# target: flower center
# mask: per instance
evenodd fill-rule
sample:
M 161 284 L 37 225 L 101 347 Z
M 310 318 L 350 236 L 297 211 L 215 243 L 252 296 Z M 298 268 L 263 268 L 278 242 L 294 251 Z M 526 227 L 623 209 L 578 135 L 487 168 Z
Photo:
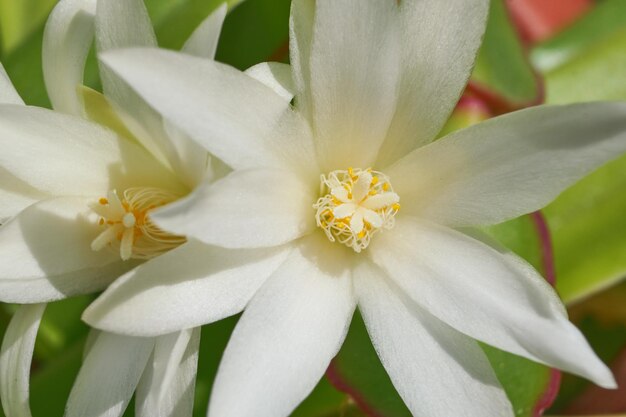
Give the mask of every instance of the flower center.
M 136 259 L 149 259 L 164 253 L 178 246 L 186 241 L 184 237 L 172 235 L 162 230 L 152 222 L 149 215 L 151 210 L 177 200 L 179 196 L 160 189 L 144 187 L 146 188 L 130 188 L 124 191 L 122 200 L 115 190 L 109 191 L 106 198 L 100 198 L 97 203 L 92 204 L 91 208 L 100 216 L 99 224 L 105 229 L 91 242 L 91 247 L 95 252 L 107 247 L 120 252 L 120 256 L 123 260 Z
M 330 241 L 337 241 L 351 248 L 358 253 L 368 246 L 373 235 L 382 229 L 390 229 L 394 224 L 394 218 L 400 208 L 398 195 L 393 191 L 388 177 L 381 173 L 369 169 L 365 170 L 348 168 L 348 170 L 338 170 L 321 177 L 321 196 L 315 204 L 317 225 L 323 229 Z

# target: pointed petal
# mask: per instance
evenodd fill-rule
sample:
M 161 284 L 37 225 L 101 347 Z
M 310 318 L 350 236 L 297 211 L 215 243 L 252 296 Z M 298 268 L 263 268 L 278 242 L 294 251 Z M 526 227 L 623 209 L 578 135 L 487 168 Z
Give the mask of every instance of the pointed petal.
M 404 212 L 456 227 L 495 224 L 540 209 L 581 178 L 626 151 L 626 103 L 592 103 L 566 106 L 536 107 L 499 117 L 458 132 L 411 153 L 386 171 L 402 201 Z
M 23 105 L 24 103 L 12 83 L 2 64 L 0 62 L 0 104 L 12 104 Z
M 312 206 L 316 199 L 313 188 L 300 180 L 290 172 L 276 169 L 258 169 L 252 170 L 236 171 L 215 183 L 202 185 L 188 197 L 154 212 L 152 219 L 162 228 L 178 234 L 196 238 L 206 243 L 229 248 L 247 248 L 277 246 L 289 242 L 310 232 L 315 229 L 315 218 Z
M 11 105 L 0 105 L 0 166 L 15 177 L 37 189 L 55 195 L 88 196 L 97 198 L 106 195 L 107 191 L 116 188 L 121 190 L 134 186 L 156 186 L 178 192 L 181 186 L 170 173 L 143 149 L 127 140 L 117 136 L 109 130 L 79 118 L 39 108 Z
M 94 345 L 86 358 L 76 379 L 68 400 L 65 417 L 121 417 L 127 407 L 154 348 L 155 342 L 154 338 L 136 338 L 103 332 L 97 338 Z
M 583 376 L 604 387 L 614 386 L 614 380 L 609 370 L 596 356 L 580 332 L 568 321 L 564 308 L 555 292 L 531 266 L 515 255 L 497 250 L 454 230 L 404 217 L 399 219 L 392 233 L 381 234 L 369 247 L 371 256 L 414 301 L 437 317 L 462 333 L 506 351 Z
M 404 401 L 414 415 L 434 417 L 463 416 L 469 417 L 504 416 L 514 417 L 512 407 L 484 353 L 476 341 L 456 331 L 410 302 L 397 290 L 380 269 L 368 262 L 359 266 L 355 272 L 355 289 L 359 302 L 359 307 L 375 348 L 391 379 Z
M 489 6 L 489 0 L 401 0 L 400 7 L 399 31 L 401 35 L 402 61 L 401 65 L 402 73 L 399 89 L 400 95 L 396 111 L 386 140 L 381 149 L 376 166 L 383 168 L 391 164 L 417 147 L 430 142 L 440 131 L 454 108 L 468 81 L 485 30 Z
M 214 59 L 217 48 L 222 26 L 228 10 L 228 6 L 225 1 L 213 11 L 194 31 L 181 50 L 188 54 L 210 59 Z
M 124 79 L 152 106 L 212 153 L 232 167 L 238 169 L 265 167 L 287 167 L 315 176 L 319 175 L 310 130 L 305 122 L 291 109 L 290 104 L 268 87 L 248 76 L 228 66 L 208 60 L 163 50 L 147 49 L 135 49 L 108 52 L 100 56 L 101 60 Z
M 214 385 L 209 408 L 209 417 L 286 417 L 313 389 L 338 351 L 345 337 L 355 306 L 349 273 L 344 266 L 343 252 L 339 252 L 320 236 L 306 240 L 273 275 L 254 298 L 246 309 L 235 330 L 225 351 Z
M 135 262 L 121 263 L 118 254 L 104 250 L 100 252 L 94 252 L 91 248 L 91 241 L 98 236 L 99 227 L 94 219 L 89 217 L 88 200 L 76 198 L 62 198 L 42 201 L 28 208 L 0 228 L 0 301 L 5 302 L 30 303 L 56 300 L 74 295 L 98 291 L 104 288 L 113 280 L 134 266 Z
M 147 336 L 161 335 L 213 322 L 240 312 L 257 290 L 284 260 L 288 252 L 288 248 L 265 250 L 228 250 L 190 241 L 180 247 L 147 262 L 114 282 L 84 313 L 83 319 L 91 325 L 101 329 L 134 335 Z
M 392 1 L 368 0 L 344 0 L 340 2 L 332 0 L 317 0 L 310 59 L 310 88 L 312 116 L 311 123 L 316 134 L 316 145 L 323 173 L 346 165 L 365 168 L 373 165 L 380 146 L 384 140 L 396 107 L 397 97 L 397 84 L 400 74 L 400 51 L 396 3 Z M 305 97 L 299 97 L 298 103 Z
M 44 76 L 47 92 L 54 109 L 58 111 L 79 116 L 84 116 L 84 108 L 82 100 L 77 91 L 79 86 L 82 85 L 86 59 L 93 41 L 94 31 L 94 18 L 97 0 L 61 0 L 52 12 L 45 27 L 42 54 Z
M 311 110 L 311 91 L 310 87 L 311 77 L 310 65 L 311 47 L 313 35 L 313 29 L 315 17 L 315 2 L 308 0 L 292 0 L 291 4 L 290 21 L 290 35 L 289 44 L 292 75 L 296 96 L 296 104 L 301 114 L 303 114 L 307 120 L 312 120 Z
M 147 367 L 137 388 L 136 417 L 187 417 L 192 415 L 198 359 L 198 352 L 200 341 L 200 328 L 194 328 L 156 338 L 156 342 L 153 356 Z
M 31 417 L 29 401 L 29 385 L 31 364 L 36 338 L 40 323 L 46 304 L 21 305 L 13 316 L 4 336 L 0 353 L 0 397 L 5 415 L 11 417 Z
M 259 81 L 272 89 L 282 98 L 289 102 L 293 99 L 295 92 L 292 78 L 290 65 L 276 62 L 269 62 L 267 63 L 261 63 L 254 66 L 245 71 L 246 74 Z

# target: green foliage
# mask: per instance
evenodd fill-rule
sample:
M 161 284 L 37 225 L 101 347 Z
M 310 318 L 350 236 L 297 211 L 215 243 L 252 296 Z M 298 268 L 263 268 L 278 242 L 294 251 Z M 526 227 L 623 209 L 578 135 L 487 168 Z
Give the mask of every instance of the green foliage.
M 553 203 L 544 210 L 553 235 L 557 274 L 557 287 L 565 302 L 572 303 L 614 284 L 626 276 L 626 217 L 626 158 L 622 157 L 602 168 L 565 192 Z M 551 104 L 561 104 L 599 100 L 626 100 L 626 2 L 619 0 L 607 0 L 599 3 L 594 10 L 556 38 L 536 47 L 532 54 L 534 61 L 545 70 L 547 101 Z
M 523 46 L 511 22 L 503 0 L 492 0 L 489 19 L 485 37 L 478 56 L 472 79 L 494 91 L 513 103 L 526 103 L 535 100 L 538 94 L 538 85 L 532 68 L 529 63 Z

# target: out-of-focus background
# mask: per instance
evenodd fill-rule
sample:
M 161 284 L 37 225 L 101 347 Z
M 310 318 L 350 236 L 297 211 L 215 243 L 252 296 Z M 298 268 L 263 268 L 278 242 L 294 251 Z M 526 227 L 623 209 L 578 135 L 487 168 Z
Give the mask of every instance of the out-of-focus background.
M 626 160 L 624 156 L 575 185 L 544 210 L 487 230 L 490 234 L 535 265 L 558 290 L 572 317 L 603 360 L 610 364 L 623 388 L 616 391 L 603 390 L 581 380 L 490 348 L 485 349 L 519 417 L 537 417 L 547 408 L 546 415 L 626 415 L 626 281 Z M 541 104 L 561 104 L 598 100 L 626 100 L 626 0 L 492 0 L 489 25 L 471 82 L 444 132 L 449 132 L 504 113 Z M 357 315 L 342 350 L 314 392 L 293 415 L 299 417 L 410 416 L 377 359 L 361 320 Z M 37 339 L 33 364 L 31 404 L 34 416 L 61 417 L 70 388 L 81 364 L 88 328 L 78 319 L 93 297 L 79 297 L 49 305 Z M 288 21 L 290 0 L 232 0 L 216 58 L 243 70 L 262 61 L 288 61 Z M 27 104 L 49 107 L 41 70 L 41 48 L 44 23 L 57 0 L 0 0 L 0 60 Z M 145 0 L 161 46 L 178 50 L 194 29 L 222 0 Z M 197 388 L 195 415 L 204 417 L 212 382 L 222 352 L 238 317 L 234 317 L 203 328 Z M 92 52 L 85 75 L 85 85 L 99 89 L 96 60 Z M 4 332 L 15 306 L 0 304 L 0 337 Z M 125 415 L 133 416 L 132 403 Z

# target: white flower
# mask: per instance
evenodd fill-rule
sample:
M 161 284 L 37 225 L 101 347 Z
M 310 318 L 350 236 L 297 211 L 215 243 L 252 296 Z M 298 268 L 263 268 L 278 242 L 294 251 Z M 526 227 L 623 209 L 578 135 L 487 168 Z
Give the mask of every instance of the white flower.
M 186 265 L 176 261 L 175 250 L 154 260 L 148 270 L 134 271 L 114 283 L 83 315 L 92 326 L 137 335 L 156 335 L 206 323 L 231 311 L 254 293 L 226 349 L 213 390 L 209 417 L 286 417 L 313 388 L 342 343 L 357 304 L 382 363 L 409 409 L 418 416 L 513 416 L 511 407 L 476 339 L 509 352 L 589 378 L 603 387 L 614 387 L 614 377 L 567 318 L 565 309 L 552 288 L 521 258 L 480 238 L 472 228 L 498 223 L 541 208 L 578 179 L 626 150 L 626 103 L 605 103 L 533 108 L 491 120 L 430 143 L 445 123 L 466 83 L 485 27 L 488 0 L 341 0 L 294 0 L 291 15 L 291 73 L 296 94 L 294 107 L 268 87 L 226 66 L 170 52 L 139 49 L 108 52 L 101 59 L 154 107 L 235 170 L 226 177 L 153 214 L 156 223 L 172 233 L 194 237 L 215 247 L 203 260 L 188 256 Z M 273 70 L 282 87 L 290 89 L 289 75 L 282 66 Z M 205 275 L 193 273 L 204 264 Z
M 0 137 L 3 150 L 0 156 L 0 223 L 0 301 L 18 303 L 45 303 L 76 295 L 102 290 L 126 271 L 177 248 L 183 257 L 190 251 L 202 252 L 204 245 L 165 231 L 152 221 L 151 214 L 154 209 L 168 205 L 219 174 L 209 163 L 208 152 L 165 121 L 114 74 L 104 67 L 100 70 L 106 97 L 79 86 L 82 82 L 85 60 L 94 37 L 99 51 L 128 46 L 156 46 L 156 38 L 142 0 L 61 0 L 55 8 L 46 26 L 43 51 L 44 74 L 49 95 L 56 112 L 24 106 L 3 69 L 0 73 Z M 200 333 L 199 329 L 185 329 L 155 338 L 137 338 L 96 332 L 91 337 L 93 342 L 68 401 L 67 416 L 122 415 L 137 386 L 137 415 L 151 416 L 170 415 L 173 409 L 181 415 L 191 414 Z M 45 304 L 24 305 L 13 319 L 4 339 L 0 357 L 0 395 L 7 417 L 31 415 L 28 405 L 28 379 L 35 338 Z M 227 5 L 223 4 L 199 26 L 183 48 L 185 53 L 212 61 Z M 264 75 L 262 66 L 254 70 Z

